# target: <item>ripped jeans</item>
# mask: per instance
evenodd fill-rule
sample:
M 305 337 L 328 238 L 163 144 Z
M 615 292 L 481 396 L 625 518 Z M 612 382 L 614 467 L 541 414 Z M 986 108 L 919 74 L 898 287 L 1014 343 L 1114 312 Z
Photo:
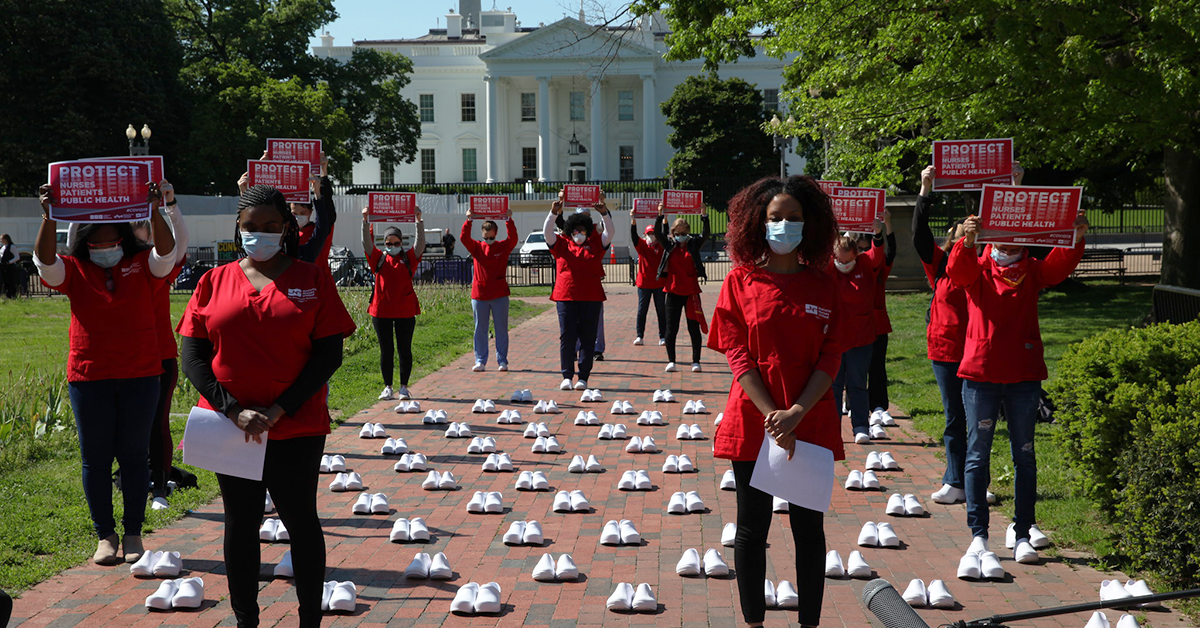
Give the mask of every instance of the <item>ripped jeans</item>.
M 962 396 L 967 426 L 967 442 L 965 464 L 965 485 L 967 505 L 967 522 L 974 536 L 988 537 L 989 511 L 986 492 L 991 480 L 990 467 L 993 438 L 1000 419 L 1001 403 L 1006 415 L 1011 454 L 1015 470 L 1014 524 L 1017 539 L 1029 538 L 1029 527 L 1035 523 L 1035 508 L 1037 485 L 1037 468 L 1034 444 L 1037 411 L 1042 389 L 1039 381 L 1031 381 L 1009 384 L 1001 384 L 963 380 Z

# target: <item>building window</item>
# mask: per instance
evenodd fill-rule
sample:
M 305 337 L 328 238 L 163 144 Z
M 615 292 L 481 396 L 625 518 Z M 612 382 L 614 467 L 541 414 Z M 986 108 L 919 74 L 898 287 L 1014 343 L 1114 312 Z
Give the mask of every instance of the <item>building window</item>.
M 461 122 L 476 122 L 476 95 L 472 93 L 470 94 L 461 94 Z
M 395 167 L 393 163 L 381 159 L 380 164 L 380 184 L 386 186 L 395 185 Z
M 780 111 L 779 104 L 779 89 L 762 89 L 763 105 L 763 111 L 770 113 L 775 113 Z
M 477 169 L 477 148 L 464 148 L 462 151 L 462 167 L 463 173 L 462 178 L 463 182 L 478 182 Z
M 537 147 L 522 147 L 522 177 L 525 179 L 531 179 L 535 180 L 538 178 L 537 151 Z
M 421 181 L 422 184 L 434 184 L 437 182 L 436 173 L 436 156 L 435 149 L 420 149 Z
M 619 178 L 623 181 L 634 180 L 634 146 L 619 146 Z
M 634 100 L 632 91 L 618 91 L 618 121 L 634 121 Z
M 419 94 L 419 106 L 420 122 L 425 123 L 432 123 L 435 121 L 434 114 L 434 94 Z
M 585 111 L 585 96 L 584 92 L 573 92 L 570 92 L 570 121 L 584 121 Z
M 537 93 L 527 92 L 520 94 L 521 112 L 521 122 L 527 122 L 536 121 L 537 99 Z

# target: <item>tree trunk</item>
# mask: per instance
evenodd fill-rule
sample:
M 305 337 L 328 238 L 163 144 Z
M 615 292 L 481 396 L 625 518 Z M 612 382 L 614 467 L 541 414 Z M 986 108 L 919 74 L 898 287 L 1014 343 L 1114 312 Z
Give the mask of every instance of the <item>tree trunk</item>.
M 1200 289 L 1200 156 L 1192 149 L 1166 148 L 1164 152 L 1165 200 L 1165 216 L 1161 279 L 1161 284 Z

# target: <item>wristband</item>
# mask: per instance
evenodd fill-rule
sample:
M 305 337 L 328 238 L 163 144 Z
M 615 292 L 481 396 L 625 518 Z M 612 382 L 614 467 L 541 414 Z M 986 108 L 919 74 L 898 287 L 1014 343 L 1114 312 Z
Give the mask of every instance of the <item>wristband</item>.
M 169 207 L 173 207 L 177 205 L 177 201 L 173 198 L 173 199 L 165 203 L 165 205 Z

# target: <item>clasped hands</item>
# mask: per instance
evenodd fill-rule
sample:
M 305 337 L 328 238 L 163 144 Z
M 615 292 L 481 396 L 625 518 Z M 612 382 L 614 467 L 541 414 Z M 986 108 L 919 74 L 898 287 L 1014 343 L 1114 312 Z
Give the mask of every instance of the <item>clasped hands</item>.
M 788 461 L 794 456 L 796 438 L 793 432 L 808 411 L 797 404 L 783 410 L 775 410 L 767 414 L 764 420 L 764 427 L 766 431 L 775 441 L 777 445 L 788 452 Z
M 261 436 L 275 425 L 285 412 L 279 405 L 273 405 L 269 408 L 243 408 L 239 406 L 232 409 L 226 416 L 245 432 L 245 442 L 249 442 L 252 438 L 256 443 L 262 444 Z

